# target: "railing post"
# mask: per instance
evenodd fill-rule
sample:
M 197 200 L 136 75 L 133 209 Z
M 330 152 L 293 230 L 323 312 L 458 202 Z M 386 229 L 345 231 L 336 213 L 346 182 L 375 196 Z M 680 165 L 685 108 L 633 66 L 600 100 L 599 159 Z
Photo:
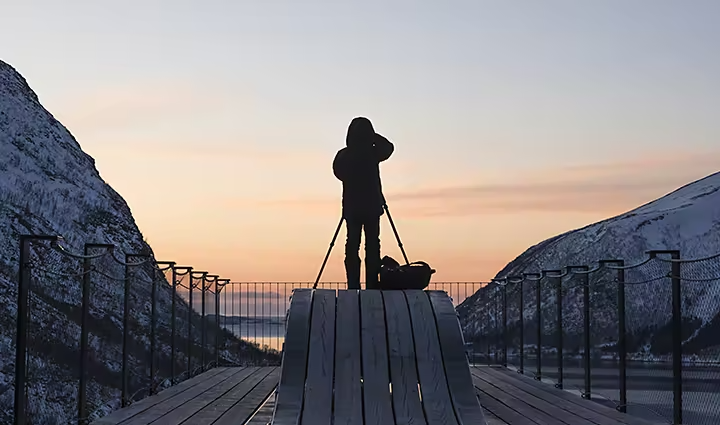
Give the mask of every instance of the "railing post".
M 155 267 L 153 272 L 153 276 L 151 284 L 151 315 L 150 338 L 150 382 L 149 395 L 151 396 L 156 393 L 156 377 L 157 373 L 156 368 L 156 343 L 157 313 L 157 288 L 158 278 L 157 274 L 159 271 L 162 275 L 165 269 L 172 269 L 176 262 L 162 261 L 155 261 Z M 161 265 L 167 268 L 160 268 Z
M 189 291 L 188 300 L 188 320 L 187 343 L 187 378 L 191 378 L 191 370 L 192 362 L 191 358 L 192 348 L 192 316 L 193 288 L 194 284 L 193 282 L 194 278 L 193 274 L 194 272 L 191 266 L 188 270 L 189 279 L 188 286 Z
M 540 278 L 536 280 L 535 293 L 536 291 L 536 311 L 537 329 L 536 358 L 536 373 L 535 380 L 542 380 L 542 336 L 543 332 L 542 311 L 542 281 L 545 277 L 544 273 L 540 273 Z
M 152 396 L 155 392 L 155 349 L 156 337 L 155 333 L 156 323 L 156 302 L 157 272 L 154 272 L 151 287 L 151 312 L 150 335 L 150 382 L 149 395 Z
M 518 372 L 524 375 L 524 281 L 529 274 L 523 274 L 522 278 L 519 282 L 519 309 L 520 315 L 519 319 L 520 343 L 520 353 L 519 368 Z
M 103 249 L 110 250 L 114 248 L 114 245 L 108 244 L 102 244 L 86 243 L 84 247 L 82 293 L 81 318 L 80 353 L 80 370 L 78 400 L 78 424 L 83 424 L 87 423 L 86 417 L 87 381 L 88 345 L 88 335 L 89 331 L 88 327 L 90 296 L 90 289 L 91 281 L 90 277 L 92 256 L 91 258 L 88 252 L 92 249 Z
M 193 305 L 193 290 L 195 286 L 193 282 L 194 278 L 194 274 L 200 275 L 200 278 L 204 280 L 205 275 L 209 272 L 201 271 L 193 271 L 190 268 L 189 297 L 188 324 L 188 357 L 187 361 L 188 365 L 188 378 L 192 377 L 192 368 L 191 370 L 192 362 L 191 358 L 192 356 L 192 344 L 193 346 L 192 329 Z
M 583 358 L 584 368 L 584 392 L 581 397 L 588 399 L 591 399 L 591 368 L 590 317 L 590 304 L 589 281 L 588 266 L 567 266 L 568 273 L 574 270 L 579 270 L 582 281 L 583 291 L 583 332 L 584 336 L 583 340 L 584 344 L 584 354 Z
M 682 424 L 682 339 L 682 299 L 681 270 L 680 255 L 679 251 L 675 251 L 671 255 L 672 260 L 671 269 L 673 308 L 673 372 L 674 418 L 676 424 Z
M 659 254 L 667 254 L 671 256 L 671 270 L 670 274 L 672 290 L 672 322 L 671 326 L 672 330 L 673 380 L 673 424 L 676 425 L 682 424 L 682 317 L 682 294 L 680 252 L 677 250 L 665 250 L 661 251 L 649 251 L 650 258 L 654 258 Z
M 502 286 L 502 295 L 503 303 L 502 307 L 503 323 L 503 350 L 502 363 L 503 367 L 507 367 L 508 363 L 507 359 L 508 355 L 508 338 L 509 340 L 507 325 L 508 327 L 507 318 L 507 280 Z
M 563 364 L 564 360 L 563 345 L 563 333 L 562 294 L 562 270 L 544 270 L 542 273 L 549 278 L 556 279 L 555 291 L 556 303 L 557 308 L 556 317 L 556 329 L 557 335 L 556 346 L 558 366 L 558 379 L 555 385 L 556 388 L 563 389 Z
M 129 382 L 128 358 L 129 354 L 128 350 L 129 340 L 129 314 L 130 308 L 129 304 L 130 292 L 130 268 L 128 264 L 132 254 L 125 253 L 124 280 L 123 311 L 123 331 L 122 354 L 122 360 L 121 373 L 122 377 L 121 388 L 121 407 L 126 407 L 128 404 L 128 394 L 129 390 L 128 386 Z
M 216 367 L 220 366 L 219 362 L 220 358 L 219 351 L 220 340 L 221 336 L 224 337 L 224 331 L 220 327 L 220 293 L 230 281 L 230 279 L 221 279 L 216 284 L 216 327 L 215 336 L 216 334 L 215 343 Z M 227 306 L 225 306 L 225 314 L 227 314 Z
M 496 365 L 498 362 L 498 352 L 500 349 L 500 328 L 499 317 L 500 313 L 499 300 L 500 291 L 499 290 L 499 285 L 496 284 L 496 288 L 494 296 L 494 314 L 495 336 L 495 341 L 493 353 L 494 361 Z
M 173 265 L 172 268 L 172 283 L 171 318 L 171 380 L 170 378 L 171 385 L 175 385 L 176 369 L 176 361 L 175 357 L 176 343 L 176 305 L 177 283 L 177 267 Z
M 203 287 L 202 291 L 201 320 L 201 372 L 206 372 L 206 355 L 207 331 L 206 314 L 205 316 L 206 308 L 206 293 L 211 287 L 207 284 L 216 282 L 218 277 L 217 275 L 204 275 L 202 283 Z
M 122 353 L 122 358 L 121 373 L 122 377 L 121 388 L 121 407 L 126 407 L 129 403 L 128 397 L 129 387 L 129 371 L 128 367 L 129 355 L 129 335 L 130 294 L 131 284 L 130 261 L 135 258 L 149 257 L 144 254 L 130 254 L 126 253 L 124 260 L 124 284 L 123 307 L 123 330 Z
M 491 318 L 490 301 L 491 297 L 490 290 L 490 284 L 488 284 L 488 289 L 485 291 L 483 293 L 486 298 L 485 302 L 486 332 L 486 354 L 487 364 L 490 365 L 491 363 L 491 345 L 490 330 Z M 287 311 L 286 313 L 286 324 L 287 322 Z M 287 330 L 287 323 L 286 328 Z
M 524 363 L 524 347 L 523 343 L 524 333 L 523 308 L 523 296 L 522 292 L 524 276 L 513 275 L 507 277 L 505 283 L 506 283 L 506 287 L 511 284 L 520 284 L 520 289 L 518 290 L 520 299 L 519 306 L 519 335 L 520 345 L 519 343 L 520 360 L 518 373 L 524 373 L 523 369 Z
M 200 348 L 201 363 L 200 370 L 201 368 L 201 373 L 205 371 L 205 301 L 207 286 L 206 288 L 207 280 L 209 276 L 205 275 L 202 277 L 201 290 L 201 320 L 200 324 L 201 350 Z
M 20 235 L 20 242 L 18 284 L 18 293 L 16 335 L 15 378 L 14 411 L 14 421 L 15 425 L 26 425 L 26 413 L 27 343 L 29 310 L 28 301 L 29 296 L 31 271 L 30 262 L 30 245 L 31 241 L 42 240 L 57 241 L 57 236 L 36 235 Z
M 623 260 L 601 260 L 599 263 L 601 267 L 608 265 L 616 265 L 618 287 L 617 298 L 618 330 L 618 340 L 617 345 L 619 365 L 619 395 L 620 403 L 617 409 L 621 412 L 627 413 L 627 348 L 626 325 L 625 298 L 625 272 Z

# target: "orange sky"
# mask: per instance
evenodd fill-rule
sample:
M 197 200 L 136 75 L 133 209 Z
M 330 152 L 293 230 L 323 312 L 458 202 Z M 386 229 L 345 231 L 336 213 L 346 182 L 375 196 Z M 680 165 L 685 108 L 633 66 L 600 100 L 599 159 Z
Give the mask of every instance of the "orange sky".
M 185 2 L 124 0 L 111 6 L 98 2 L 9 2 L 0 19 L 3 60 L 14 66 L 37 93 L 42 104 L 74 134 L 85 151 L 94 157 L 102 177 L 126 199 L 140 228 L 160 260 L 170 260 L 239 281 L 314 281 L 340 216 L 340 185 L 331 172 L 332 157 L 344 144 L 346 127 L 354 116 L 365 115 L 397 146 L 394 155 L 381 166 L 386 197 L 410 259 L 426 261 L 438 270 L 435 281 L 485 281 L 532 244 L 559 233 L 621 213 L 720 169 L 720 57 L 717 53 L 717 2 L 525 2 L 522 8 L 507 2 L 416 2 L 411 9 L 402 3 L 373 0 L 358 2 Z M 324 280 L 343 280 L 343 230 L 324 274 Z M 387 222 L 383 218 L 382 245 L 384 253 L 401 258 Z
M 137 221 L 159 258 L 177 261 L 239 281 L 314 281 L 339 218 L 339 188 L 330 175 L 324 177 L 331 187 L 325 197 L 300 185 L 274 195 L 263 191 L 262 186 L 289 185 L 285 179 L 308 172 L 306 164 L 285 164 L 283 158 L 254 159 L 254 165 L 220 153 L 206 152 L 213 165 L 197 165 L 197 156 L 180 154 L 143 157 L 119 156 L 115 150 L 96 149 L 93 153 L 103 176 L 123 194 L 130 204 Z M 451 182 L 419 185 L 412 188 L 395 187 L 392 177 L 408 168 L 388 162 L 383 168 L 388 203 L 410 259 L 427 261 L 438 270 L 433 281 L 468 281 L 489 280 L 502 267 L 529 246 L 549 237 L 620 213 L 663 195 L 688 182 L 716 171 L 720 165 L 720 155 L 668 155 L 607 164 L 543 167 L 513 171 L 510 175 L 500 172 L 478 173 L 474 183 Z M 322 280 L 343 280 L 342 260 L 344 237 L 342 229 Z M 401 255 L 387 220 L 382 218 L 382 252 L 400 259 Z M 233 196 L 230 189 L 242 181 L 257 187 L 256 198 Z M 274 170 L 280 163 L 285 168 L 281 175 Z M 281 182 L 267 182 L 282 177 Z M 320 169 L 327 175 L 327 166 Z

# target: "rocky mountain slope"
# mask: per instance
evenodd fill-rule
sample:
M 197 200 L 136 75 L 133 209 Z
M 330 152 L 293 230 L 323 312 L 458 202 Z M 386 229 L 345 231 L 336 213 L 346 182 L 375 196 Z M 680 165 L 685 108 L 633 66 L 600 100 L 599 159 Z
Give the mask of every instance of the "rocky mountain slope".
M 81 252 L 84 243 L 110 243 L 116 246 L 115 256 L 122 260 L 122 253 L 152 253 L 135 223 L 128 205 L 100 176 L 92 158 L 84 152 L 71 133 L 43 107 L 23 77 L 10 66 L 0 60 L 0 325 L 0 423 L 12 423 L 19 250 L 19 234 L 43 234 L 64 236 L 63 246 L 74 252 Z M 82 260 L 63 254 L 46 243 L 38 243 L 33 246 L 30 306 L 28 376 L 28 407 L 31 412 L 30 424 L 67 424 L 75 418 L 79 361 L 80 309 Z M 123 266 L 108 255 L 91 261 L 98 272 L 91 272 L 91 288 L 88 410 L 98 416 L 120 405 L 120 365 L 122 348 Z M 151 382 L 149 377 L 150 317 L 151 281 L 157 280 L 157 376 L 151 385 L 160 385 L 169 375 L 170 330 L 172 291 L 163 274 L 147 264 L 134 269 L 131 288 L 130 348 L 131 392 L 142 398 Z M 240 342 L 223 332 L 223 342 L 233 346 L 221 353 L 228 361 L 243 362 L 238 353 L 253 351 L 253 357 L 278 362 L 277 356 L 257 355 L 256 348 Z M 177 347 L 187 347 L 188 305 L 177 296 Z M 178 348 L 177 373 L 185 371 L 185 350 Z M 194 314 L 193 339 L 199 342 L 198 324 L 200 319 Z M 216 330 L 210 324 L 212 342 Z M 198 366 L 200 359 L 194 358 L 193 363 Z M 200 350 L 192 353 L 199 358 Z
M 623 259 L 626 265 L 637 264 L 648 258 L 647 250 L 679 250 L 683 259 L 703 258 L 720 253 L 720 173 L 716 173 L 680 188 L 661 198 L 621 215 L 553 237 L 529 248 L 497 274 L 498 278 L 561 268 L 568 265 L 588 265 L 591 269 L 604 259 Z M 671 302 L 670 263 L 656 259 L 625 271 L 626 291 L 626 312 L 630 349 L 639 356 L 661 356 L 668 353 L 669 323 L 671 316 Z M 720 322 L 720 278 L 720 261 L 720 257 L 701 261 L 681 264 L 685 354 L 707 355 L 708 350 L 720 350 L 720 338 L 716 335 Z M 603 269 L 590 274 L 591 338 L 594 346 L 611 352 L 617 339 L 617 271 Z M 466 335 L 493 335 L 497 319 L 501 324 L 501 312 L 487 303 L 502 290 L 494 284 L 480 290 L 461 304 L 458 309 Z M 577 350 L 581 341 L 583 300 L 579 274 L 563 277 L 563 330 L 566 334 L 566 350 Z M 554 280 L 545 278 L 541 282 L 541 306 L 545 343 L 550 349 L 555 343 L 557 306 Z M 536 281 L 525 280 L 523 284 L 523 315 L 526 329 L 525 343 L 535 344 L 536 339 Z M 508 324 L 516 338 L 519 333 L 519 284 L 510 284 L 507 288 Z

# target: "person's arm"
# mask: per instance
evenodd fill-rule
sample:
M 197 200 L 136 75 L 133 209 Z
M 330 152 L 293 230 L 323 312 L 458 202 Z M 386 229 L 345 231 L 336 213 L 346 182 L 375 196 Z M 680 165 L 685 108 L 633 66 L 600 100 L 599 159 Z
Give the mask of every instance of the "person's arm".
M 375 149 L 376 155 L 378 162 L 382 162 L 386 160 L 391 156 L 394 151 L 394 145 L 386 138 L 380 134 L 376 134 L 374 142 Z
M 337 152 L 333 162 L 333 170 L 335 177 L 341 181 L 345 181 L 348 177 L 347 152 L 346 147 Z

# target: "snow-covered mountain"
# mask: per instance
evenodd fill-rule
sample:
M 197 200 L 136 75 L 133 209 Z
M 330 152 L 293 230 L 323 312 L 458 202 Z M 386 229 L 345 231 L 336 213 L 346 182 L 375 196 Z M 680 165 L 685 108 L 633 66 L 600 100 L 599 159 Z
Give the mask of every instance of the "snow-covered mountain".
M 647 259 L 649 250 L 679 250 L 683 259 L 705 258 L 720 253 L 720 173 L 716 173 L 684 186 L 661 198 L 615 217 L 553 237 L 529 248 L 500 271 L 496 278 L 563 268 L 570 265 L 587 265 L 592 269 L 601 260 L 623 259 L 626 266 L 640 263 Z M 668 352 L 669 324 L 671 313 L 670 263 L 656 259 L 625 271 L 626 291 L 626 312 L 630 350 L 661 355 Z M 681 264 L 685 354 L 701 354 L 711 347 L 720 346 L 720 279 L 708 280 L 720 276 L 720 257 L 709 260 Z M 591 335 L 594 346 L 611 345 L 617 341 L 617 272 L 605 268 L 590 274 Z M 487 309 L 487 300 L 500 291 L 499 286 L 491 285 L 481 289 L 457 307 L 466 335 L 485 335 L 494 333 L 496 317 L 501 323 L 502 319 L 493 307 Z M 578 336 L 582 330 L 582 288 L 578 286 L 580 275 L 570 274 L 563 279 L 563 327 L 570 350 L 582 340 Z M 544 341 L 550 349 L 555 343 L 556 296 L 554 280 L 545 278 L 541 282 L 541 299 Z M 523 315 L 527 327 L 525 342 L 536 343 L 536 282 L 526 279 L 523 285 L 524 308 Z M 519 316 L 519 284 L 507 286 L 508 300 L 508 324 L 515 333 Z
M 75 252 L 81 251 L 84 243 L 110 243 L 116 246 L 116 256 L 122 260 L 122 253 L 152 253 L 135 223 L 128 205 L 100 176 L 92 158 L 84 152 L 71 133 L 44 108 L 23 77 L 9 65 L 0 60 L 0 325 L 0 423 L 12 423 L 19 247 L 19 234 L 62 235 L 65 240 L 62 245 Z M 44 242 L 33 247 L 30 309 L 28 375 L 28 409 L 33 413 L 28 423 L 41 424 L 68 424 L 75 417 L 79 363 L 80 305 L 82 260 L 63 255 Z M 91 304 L 90 313 L 88 410 L 100 415 L 119 406 L 123 297 L 123 266 L 107 256 L 91 262 L 100 271 L 91 274 Z M 134 272 L 131 289 L 131 329 L 130 360 L 132 393 L 149 385 L 150 307 L 152 279 L 161 280 L 157 287 L 157 384 L 169 375 L 170 330 L 172 291 L 166 280 L 148 264 Z M 177 372 L 185 371 L 184 347 L 187 343 L 188 305 L 177 296 Z M 229 360 L 238 362 L 237 349 L 253 351 L 257 349 L 230 338 L 234 348 L 221 354 Z M 199 333 L 195 332 L 193 338 L 199 342 Z M 269 358 L 255 353 L 254 358 Z

